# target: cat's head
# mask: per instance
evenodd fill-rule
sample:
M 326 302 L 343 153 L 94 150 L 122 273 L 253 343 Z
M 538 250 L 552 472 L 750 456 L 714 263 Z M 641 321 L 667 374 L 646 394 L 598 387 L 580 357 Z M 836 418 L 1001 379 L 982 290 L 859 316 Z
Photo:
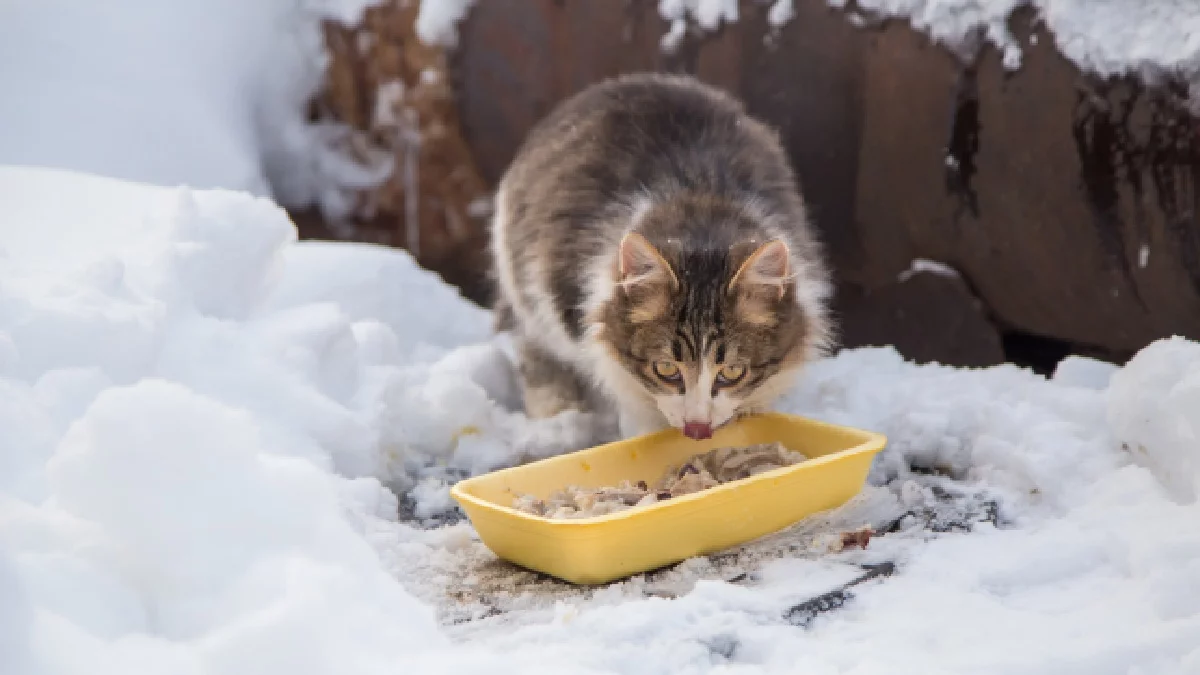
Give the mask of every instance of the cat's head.
M 824 290 L 805 289 L 804 283 L 823 284 L 824 279 L 798 273 L 793 255 L 784 240 L 749 237 L 726 245 L 686 247 L 669 238 L 657 246 L 644 235 L 631 231 L 620 241 L 611 294 L 598 316 L 597 338 L 625 372 L 627 386 L 639 385 L 671 424 L 693 439 L 703 439 L 741 413 L 759 411 L 790 386 L 799 367 L 819 353 L 828 330 L 821 300 Z

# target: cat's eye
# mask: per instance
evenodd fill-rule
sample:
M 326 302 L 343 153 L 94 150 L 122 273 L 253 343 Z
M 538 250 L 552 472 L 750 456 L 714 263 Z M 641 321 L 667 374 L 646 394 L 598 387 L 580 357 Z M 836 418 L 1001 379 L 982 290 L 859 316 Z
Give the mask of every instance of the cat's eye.
M 680 375 L 679 367 L 674 363 L 669 361 L 656 361 L 653 365 L 653 369 L 656 375 L 665 381 L 674 381 L 678 379 Z
M 735 384 L 742 379 L 746 371 L 745 367 L 740 365 L 727 364 L 722 367 L 718 373 L 718 381 L 723 385 L 730 385 Z

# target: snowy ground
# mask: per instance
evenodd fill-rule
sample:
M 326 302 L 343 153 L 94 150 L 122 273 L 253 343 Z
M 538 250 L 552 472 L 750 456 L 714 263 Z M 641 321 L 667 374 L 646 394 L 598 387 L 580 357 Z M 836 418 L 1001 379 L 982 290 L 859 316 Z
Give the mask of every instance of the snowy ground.
M 781 408 L 885 432 L 891 440 L 862 495 L 845 507 L 749 546 L 594 590 L 580 590 L 500 563 L 475 540 L 468 523 L 453 521 L 444 480 L 583 443 L 570 419 L 534 425 L 515 412 L 514 380 L 503 342 L 489 338 L 489 318 L 400 252 L 346 244 L 298 243 L 284 213 L 268 202 L 237 193 L 162 189 L 52 170 L 0 169 L 0 192 L 6 196 L 0 271 L 0 597 L 0 673 L 39 674 L 88 672 L 223 673 L 454 672 L 483 665 L 508 672 L 1105 673 L 1200 673 L 1200 469 L 1195 410 L 1200 409 L 1200 345 L 1180 339 L 1155 343 L 1121 371 L 1089 361 L 1068 361 L 1052 381 L 1012 367 L 971 371 L 907 364 L 889 349 L 849 351 L 817 366 Z M 866 550 L 828 551 L 827 538 L 867 522 L 881 531 Z

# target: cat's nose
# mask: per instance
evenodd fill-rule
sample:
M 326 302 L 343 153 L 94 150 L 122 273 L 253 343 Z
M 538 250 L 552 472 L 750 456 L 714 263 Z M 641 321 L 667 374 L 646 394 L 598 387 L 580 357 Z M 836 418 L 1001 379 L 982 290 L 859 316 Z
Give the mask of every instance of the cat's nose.
M 711 425 L 705 422 L 685 422 L 683 429 L 684 435 L 693 440 L 704 440 L 712 437 L 712 429 Z

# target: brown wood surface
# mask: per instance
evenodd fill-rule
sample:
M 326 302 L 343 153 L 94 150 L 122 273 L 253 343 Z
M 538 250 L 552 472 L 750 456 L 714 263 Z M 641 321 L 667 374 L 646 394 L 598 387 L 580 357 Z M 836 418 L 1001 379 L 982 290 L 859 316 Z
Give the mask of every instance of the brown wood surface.
M 968 321 L 977 349 L 939 347 L 945 362 L 995 360 L 999 332 L 1042 336 L 1120 358 L 1157 338 L 1173 334 L 1200 337 L 1200 221 L 1196 215 L 1200 165 L 1200 127 L 1168 84 L 1150 90 L 1126 79 L 1103 82 L 1082 75 L 1054 49 L 1052 37 L 1039 32 L 1037 46 L 1030 46 L 1024 19 L 1013 27 L 1026 46 L 1023 69 L 1007 74 L 991 48 L 968 66 L 899 21 L 862 29 L 821 0 L 797 0 L 797 16 L 776 34 L 766 26 L 766 4 L 743 1 L 740 21 L 704 37 L 689 37 L 676 54 L 663 54 L 658 43 L 667 28 L 651 0 L 490 0 L 477 4 L 462 27 L 454 68 L 463 132 L 485 180 L 495 184 L 528 129 L 558 101 L 603 77 L 640 70 L 689 71 L 742 97 L 751 112 L 780 129 L 842 285 L 840 308 L 848 317 L 846 345 L 920 341 L 908 328 L 863 316 L 884 304 L 937 303 L 944 318 L 928 320 L 929 344 L 943 344 L 933 333 Z M 936 284 L 897 284 L 896 278 L 917 257 L 949 262 L 963 274 L 966 291 L 947 293 Z M 984 323 L 976 324 L 973 294 L 982 300 Z

